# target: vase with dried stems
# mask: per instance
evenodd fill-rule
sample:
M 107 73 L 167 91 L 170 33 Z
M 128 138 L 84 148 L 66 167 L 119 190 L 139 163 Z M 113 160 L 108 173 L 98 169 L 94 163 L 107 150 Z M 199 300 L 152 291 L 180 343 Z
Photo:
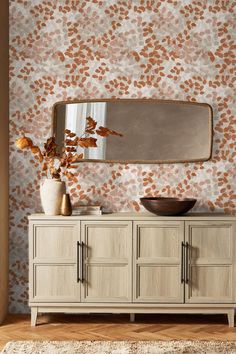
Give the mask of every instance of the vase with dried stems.
M 46 215 L 59 215 L 61 212 L 61 205 L 62 197 L 66 192 L 66 185 L 63 179 L 65 178 L 72 182 L 75 177 L 73 170 L 79 162 L 83 159 L 84 153 L 78 154 L 76 149 L 80 147 L 84 149 L 97 147 L 97 140 L 96 135 L 102 136 L 104 138 L 111 135 L 122 136 L 122 134 L 103 126 L 97 127 L 97 122 L 91 117 L 86 117 L 86 127 L 81 136 L 77 136 L 73 131 L 67 129 L 64 131 L 65 135 L 63 143 L 63 148 L 59 149 L 54 136 L 48 138 L 44 144 L 42 149 L 33 143 L 32 139 L 24 135 L 16 140 L 16 147 L 21 150 L 28 149 L 33 153 L 34 157 L 41 165 L 41 172 L 42 180 L 40 184 L 40 196 L 43 209 Z

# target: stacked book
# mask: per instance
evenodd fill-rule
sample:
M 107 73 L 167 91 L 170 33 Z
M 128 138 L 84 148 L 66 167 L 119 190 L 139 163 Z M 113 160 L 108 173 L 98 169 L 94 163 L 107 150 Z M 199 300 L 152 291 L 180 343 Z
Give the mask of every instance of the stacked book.
M 78 205 L 73 207 L 72 215 L 76 216 L 79 215 L 102 215 L 102 206 L 97 204 L 93 205 Z

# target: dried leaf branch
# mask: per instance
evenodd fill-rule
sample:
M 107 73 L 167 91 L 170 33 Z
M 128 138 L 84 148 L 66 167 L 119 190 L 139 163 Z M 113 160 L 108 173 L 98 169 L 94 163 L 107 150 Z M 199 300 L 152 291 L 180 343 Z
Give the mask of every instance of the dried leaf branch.
M 63 175 L 67 177 L 70 181 L 74 178 L 74 174 L 70 170 L 75 168 L 75 165 L 81 161 L 84 157 L 83 153 L 79 154 L 77 152 L 78 145 L 79 146 L 84 149 L 97 147 L 97 138 L 90 136 L 95 134 L 103 137 L 107 137 L 111 135 L 122 136 L 122 134 L 108 128 L 101 126 L 97 127 L 97 122 L 91 117 L 86 117 L 86 128 L 82 135 L 79 137 L 73 132 L 68 129 L 64 130 L 65 137 L 62 150 L 58 152 L 58 147 L 55 140 L 55 137 L 51 137 L 47 139 L 46 143 L 44 143 L 44 149 L 42 150 L 34 144 L 31 138 L 24 136 L 16 140 L 16 147 L 21 150 L 27 149 L 32 151 L 35 159 L 39 161 L 42 165 L 42 175 L 47 176 L 50 174 L 51 178 L 58 179 L 60 180 Z

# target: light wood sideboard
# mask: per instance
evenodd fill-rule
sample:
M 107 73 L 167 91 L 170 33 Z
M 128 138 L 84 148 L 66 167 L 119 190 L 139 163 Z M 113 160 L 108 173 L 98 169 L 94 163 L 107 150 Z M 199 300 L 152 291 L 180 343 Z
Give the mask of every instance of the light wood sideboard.
M 36 325 L 38 313 L 53 313 L 57 312 L 70 313 L 129 313 L 133 321 L 136 313 L 223 313 L 228 315 L 229 326 L 234 327 L 234 310 L 236 306 L 236 217 L 219 214 L 189 214 L 177 217 L 160 217 L 147 213 L 116 213 L 99 216 L 74 216 L 68 217 L 37 214 L 29 216 L 29 305 L 31 309 L 31 325 Z

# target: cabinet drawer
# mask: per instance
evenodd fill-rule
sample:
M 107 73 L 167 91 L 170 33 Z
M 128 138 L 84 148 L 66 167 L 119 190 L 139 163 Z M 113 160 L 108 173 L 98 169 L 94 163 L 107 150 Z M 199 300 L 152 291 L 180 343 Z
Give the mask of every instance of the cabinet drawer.
M 79 232 L 79 225 L 66 222 L 66 224 L 60 223 L 54 224 L 34 225 L 33 248 L 33 261 L 48 261 L 52 260 L 53 262 L 57 260 L 61 261 L 64 260 L 75 260 L 76 256 L 76 244 L 80 237 Z

